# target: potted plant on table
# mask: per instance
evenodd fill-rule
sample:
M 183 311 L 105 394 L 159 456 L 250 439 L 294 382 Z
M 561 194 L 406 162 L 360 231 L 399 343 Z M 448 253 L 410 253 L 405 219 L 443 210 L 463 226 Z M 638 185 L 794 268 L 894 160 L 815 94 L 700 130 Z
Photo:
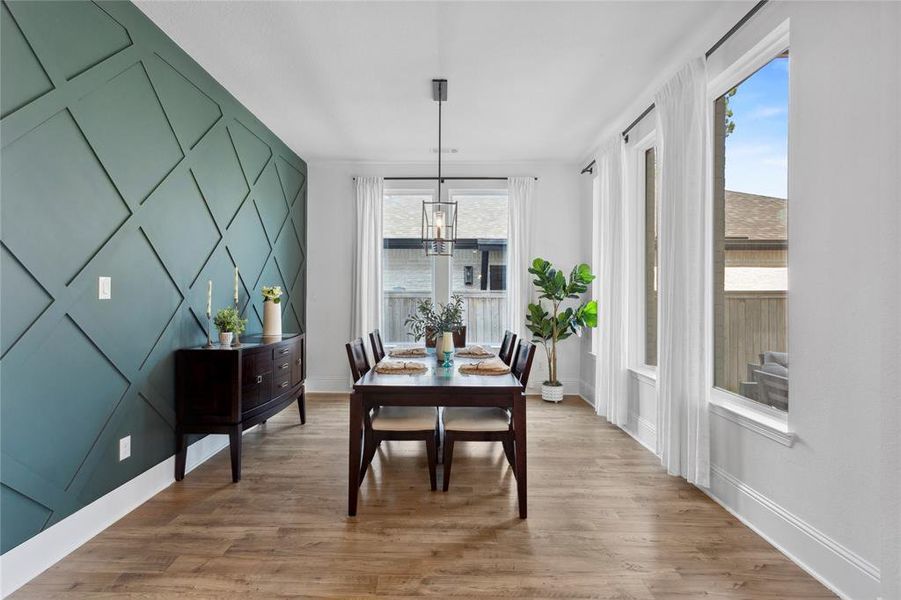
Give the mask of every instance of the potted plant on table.
M 597 327 L 597 304 L 595 300 L 582 301 L 576 307 L 560 308 L 568 300 L 579 300 L 581 295 L 588 291 L 590 284 L 595 278 L 587 264 L 580 264 L 573 268 L 568 278 L 544 259 L 535 258 L 528 272 L 535 276 L 533 283 L 540 292 L 538 302 L 529 304 L 526 318 L 527 328 L 532 332 L 534 341 L 542 345 L 546 353 L 548 361 L 548 380 L 542 383 L 542 399 L 559 403 L 563 397 L 563 386 L 557 378 L 557 343 L 575 334 L 581 336 L 583 329 Z M 551 310 L 545 310 L 541 300 L 547 300 Z
M 415 341 L 425 338 L 430 342 L 435 340 L 436 356 L 442 360 L 444 352 L 454 352 L 453 333 L 463 330 L 463 300 L 461 296 L 455 294 L 447 304 L 434 304 L 430 298 L 417 301 L 416 306 L 416 312 L 408 316 L 404 323 Z
M 247 320 L 241 318 L 237 310 L 233 306 L 219 310 L 216 314 L 213 321 L 219 333 L 220 346 L 231 346 L 233 339 L 234 333 L 241 334 L 245 329 Z

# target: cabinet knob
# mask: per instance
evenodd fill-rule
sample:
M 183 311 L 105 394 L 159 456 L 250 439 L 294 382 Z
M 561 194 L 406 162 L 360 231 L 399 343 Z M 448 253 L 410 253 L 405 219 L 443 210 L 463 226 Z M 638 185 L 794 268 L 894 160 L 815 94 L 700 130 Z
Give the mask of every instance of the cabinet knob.
M 263 378 L 262 375 L 258 375 L 256 378 L 256 383 L 262 383 Z
M 279 350 L 279 354 L 282 355 L 288 354 L 290 351 L 290 349 L 289 348 L 286 348 Z
M 288 386 L 289 385 L 288 382 L 282 382 L 279 387 L 282 388 L 284 388 Z
M 302 360 L 303 359 L 299 358 L 297 359 L 296 360 L 296 364 L 299 365 L 301 364 Z
M 287 362 L 280 365 L 279 368 L 281 370 L 285 369 L 289 367 L 289 362 L 288 364 Z

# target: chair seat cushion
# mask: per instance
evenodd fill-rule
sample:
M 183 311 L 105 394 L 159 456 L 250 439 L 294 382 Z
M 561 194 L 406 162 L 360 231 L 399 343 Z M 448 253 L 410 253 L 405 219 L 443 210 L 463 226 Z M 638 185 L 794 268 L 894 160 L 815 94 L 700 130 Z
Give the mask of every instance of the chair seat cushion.
M 381 406 L 374 414 L 372 418 L 372 429 L 380 431 L 420 431 L 434 429 L 436 424 L 436 407 L 425 407 Z
M 446 430 L 455 431 L 487 432 L 504 431 L 509 430 L 509 415 L 507 411 L 501 408 L 493 407 L 450 407 L 445 409 L 443 421 Z

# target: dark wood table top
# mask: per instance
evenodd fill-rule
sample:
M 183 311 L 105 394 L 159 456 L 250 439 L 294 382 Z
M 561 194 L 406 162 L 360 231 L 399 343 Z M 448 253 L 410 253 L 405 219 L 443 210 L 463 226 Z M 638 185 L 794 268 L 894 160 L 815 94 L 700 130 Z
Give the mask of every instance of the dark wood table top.
M 458 369 L 461 364 L 473 364 L 486 359 L 479 359 L 455 356 L 451 367 L 443 368 L 433 355 L 420 358 L 396 358 L 386 357 L 385 360 L 424 363 L 427 367 L 427 371 L 421 374 L 385 374 L 377 373 L 374 367 L 354 384 L 354 389 L 360 391 L 375 391 L 388 388 L 443 389 L 480 389 L 494 391 L 509 391 L 522 390 L 522 385 L 518 379 L 510 373 L 502 375 L 473 375 L 461 374 Z

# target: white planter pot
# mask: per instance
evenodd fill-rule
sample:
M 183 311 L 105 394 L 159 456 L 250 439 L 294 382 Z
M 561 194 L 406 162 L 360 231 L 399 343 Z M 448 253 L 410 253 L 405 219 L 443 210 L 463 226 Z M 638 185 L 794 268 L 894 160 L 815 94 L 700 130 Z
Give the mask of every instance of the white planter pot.
M 231 346 L 233 339 L 233 332 L 219 332 L 219 339 L 220 345 L 225 346 Z
M 563 400 L 564 390 L 564 385 L 550 385 L 546 382 L 542 384 L 542 399 L 546 401 L 558 403 Z
M 264 308 L 263 323 L 263 336 L 282 336 L 282 324 L 281 303 L 277 304 L 268 300 L 263 303 Z

